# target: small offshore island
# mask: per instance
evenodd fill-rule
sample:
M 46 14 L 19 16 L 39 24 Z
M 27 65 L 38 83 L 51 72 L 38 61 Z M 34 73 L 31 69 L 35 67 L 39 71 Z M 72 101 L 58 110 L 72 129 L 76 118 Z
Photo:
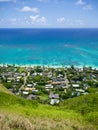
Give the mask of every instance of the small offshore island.
M 63 101 L 69 98 L 77 97 L 78 96 L 85 95 L 91 93 L 98 93 L 98 70 L 91 67 L 82 66 L 84 67 L 82 68 L 78 68 L 73 65 L 69 67 L 61 67 L 57 68 L 40 66 L 35 66 L 31 67 L 11 65 L 1 65 L 0 68 L 0 83 L 2 84 L 13 93 L 18 96 L 24 97 L 24 98 L 32 100 L 38 100 L 38 102 L 43 103 L 49 104 L 53 105 L 58 104 Z

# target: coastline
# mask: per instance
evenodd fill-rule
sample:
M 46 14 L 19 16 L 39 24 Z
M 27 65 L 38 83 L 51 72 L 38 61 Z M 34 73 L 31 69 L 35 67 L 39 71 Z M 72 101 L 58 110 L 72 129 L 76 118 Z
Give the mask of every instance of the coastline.
M 64 67 L 70 68 L 72 66 L 70 65 L 50 65 L 36 64 L 25 64 L 27 65 L 21 64 L 12 64 L 6 63 L 4 64 L 0 63 L 0 66 L 5 66 L 9 65 L 13 66 L 14 65 L 16 67 L 29 67 L 33 68 L 38 66 L 42 67 L 51 68 L 66 68 Z M 83 69 L 83 66 L 88 67 L 86 68 L 91 67 L 93 69 L 94 69 L 98 70 L 98 67 L 97 67 L 93 65 L 84 65 L 78 66 L 74 65 L 75 68 L 78 68 Z M 73 65 L 73 64 L 72 63 L 72 65 Z

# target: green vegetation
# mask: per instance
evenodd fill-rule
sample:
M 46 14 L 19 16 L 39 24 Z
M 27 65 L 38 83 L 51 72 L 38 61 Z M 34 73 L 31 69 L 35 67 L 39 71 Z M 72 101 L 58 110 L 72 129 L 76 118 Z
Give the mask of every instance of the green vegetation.
M 3 92 L 11 95 L 15 95 L 9 91 L 8 90 L 8 89 L 4 87 L 4 86 L 0 84 L 0 93 Z M 1 102 L 0 101 L 0 103 L 1 103 Z
M 85 119 L 86 120 L 90 122 L 94 125 L 96 125 L 96 126 L 98 130 L 98 93 L 94 94 L 96 93 L 91 93 L 93 94 L 89 94 L 87 95 L 81 96 L 77 98 L 68 99 L 61 104 L 65 110 L 65 108 L 68 109 L 73 110 L 81 114 Z
M 33 68 L 31 67 L 20 67 L 12 66 L 8 66 L 0 67 L 0 81 L 4 86 L 0 85 L 0 130 L 52 130 L 50 129 L 57 130 L 97 130 L 98 128 L 98 74 L 97 70 L 95 70 L 89 67 L 90 68 L 83 67 L 83 71 L 82 68 L 75 68 L 73 65 L 69 68 L 47 68 L 38 66 Z M 8 89 L 14 93 L 14 94 L 8 91 Z M 55 103 L 56 98 L 58 102 L 59 103 Z M 53 105 L 52 103 L 53 99 L 54 101 Z M 31 99 L 32 100 L 27 100 L 27 99 Z M 14 95 L 19 95 L 17 96 Z
M 0 66 L 0 83 L 1 83 L 8 89 L 16 95 L 18 95 L 28 99 L 32 99 L 36 100 L 39 99 L 40 101 L 48 104 L 48 103 L 52 104 L 51 103 L 55 104 L 55 101 L 52 100 L 52 98 L 56 98 L 57 102 L 58 103 L 69 98 L 72 98 L 87 94 L 92 93 L 98 93 L 98 73 L 96 69 L 91 69 L 93 68 L 89 67 L 78 68 L 73 65 L 69 67 L 53 68 L 39 66 L 31 67 L 26 67 L 11 65 L 6 65 L 4 66 Z M 54 95 L 57 94 L 58 96 Z
M 60 106 L 53 106 L 40 104 L 36 101 L 28 100 L 21 98 L 17 97 L 14 95 L 13 95 L 6 89 L 2 86 L 0 84 L 0 130 L 52 130 L 50 129 L 57 130 L 97 130 L 98 128 L 98 94 L 93 94 L 77 97 L 78 98 L 69 99 L 65 101 L 61 104 L 58 105 Z
M 98 94 L 98 88 L 92 87 L 91 87 L 86 90 L 86 91 L 90 93 L 96 93 L 97 92 Z
M 8 89 L 12 88 L 13 84 L 11 83 L 4 82 L 3 85 Z

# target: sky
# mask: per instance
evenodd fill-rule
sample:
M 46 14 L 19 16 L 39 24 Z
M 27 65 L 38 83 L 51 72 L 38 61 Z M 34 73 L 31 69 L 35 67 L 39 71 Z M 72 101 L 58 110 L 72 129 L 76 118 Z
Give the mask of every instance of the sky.
M 98 0 L 0 0 L 0 28 L 98 28 Z

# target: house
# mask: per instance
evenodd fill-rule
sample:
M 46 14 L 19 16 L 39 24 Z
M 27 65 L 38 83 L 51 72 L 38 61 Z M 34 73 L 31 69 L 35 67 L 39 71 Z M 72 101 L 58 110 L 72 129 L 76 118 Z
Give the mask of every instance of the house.
M 27 87 L 31 88 L 33 85 L 34 84 L 27 84 Z
M 14 78 L 8 77 L 7 80 L 11 80 L 9 81 L 14 80 Z
M 13 81 L 11 80 L 15 80 L 14 79 L 9 77 L 8 79 L 7 77 L 7 82 L 9 83 Z
M 83 84 L 84 89 L 88 89 L 90 86 L 87 84 Z
M 51 99 L 50 104 L 52 105 L 60 103 L 59 102 L 59 100 L 57 99 Z
M 59 94 L 51 94 L 50 93 L 49 98 L 54 99 L 59 99 Z
M 79 93 L 78 91 L 77 96 L 80 96 L 80 92 Z
M 65 80 L 64 76 L 60 75 L 57 75 L 56 78 L 57 80 L 64 81 Z
M 36 86 L 37 84 L 38 83 L 33 83 L 33 86 Z
M 62 87 L 61 83 L 60 85 L 56 85 L 55 88 L 58 88 L 56 89 L 61 88 L 62 88 Z
M 59 82 L 52 82 L 52 85 L 60 85 L 62 83 L 58 81 Z
M 70 85 L 66 85 L 62 86 L 62 88 L 66 89 L 70 87 Z
M 53 82 L 57 82 L 57 81 L 56 77 L 53 77 L 51 78 Z
M 50 84 L 46 84 L 45 87 L 47 89 L 52 89 L 53 87 L 54 86 Z
M 80 87 L 79 84 L 72 84 L 72 87 L 75 88 L 79 88 Z
M 28 67 L 27 70 L 29 73 L 31 71 L 31 67 Z
M 35 89 L 36 88 L 29 88 L 27 87 L 23 90 L 27 91 L 31 91 Z
M 35 77 L 37 74 L 35 71 L 32 75 L 32 77 Z
M 37 73 L 41 76 L 44 74 L 42 73 Z
M 72 96 L 76 95 L 75 94 L 74 90 L 73 92 L 72 90 Z
M 59 94 L 53 94 L 51 91 L 49 97 L 51 99 L 59 99 Z
M 87 92 L 83 92 L 85 93 L 81 93 L 84 95 L 90 94 Z
M 52 80 L 48 80 L 50 81 L 47 81 L 47 83 L 52 83 Z
M 17 76 L 17 79 L 21 79 L 21 76 Z
M 23 95 L 28 95 L 29 93 L 30 92 L 24 91 L 23 90 Z
M 39 91 L 36 89 L 31 91 L 34 92 L 35 92 L 35 93 Z
M 13 92 L 13 88 L 9 88 L 8 90 L 12 92 Z
M 34 100 L 36 100 L 38 98 L 37 95 L 29 94 L 31 95 L 28 95 L 27 99 Z
M 26 73 L 21 73 L 21 76 L 25 77 L 26 75 Z
M 8 83 L 11 83 L 11 80 L 7 80 Z
M 20 82 L 20 79 L 15 80 L 18 82 Z
M 18 95 L 19 95 L 19 92 L 16 92 L 13 94 Z
M 52 77 L 52 73 L 50 71 L 47 75 L 48 78 L 51 78 Z
M 76 89 L 77 92 L 84 93 L 85 91 L 86 90 L 80 89 Z
M 60 74 L 56 77 L 63 77 L 61 78 L 65 77 L 61 74 Z
M 16 79 L 17 82 L 20 82 L 21 76 L 18 76 Z

